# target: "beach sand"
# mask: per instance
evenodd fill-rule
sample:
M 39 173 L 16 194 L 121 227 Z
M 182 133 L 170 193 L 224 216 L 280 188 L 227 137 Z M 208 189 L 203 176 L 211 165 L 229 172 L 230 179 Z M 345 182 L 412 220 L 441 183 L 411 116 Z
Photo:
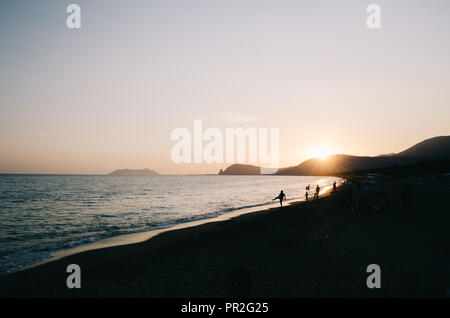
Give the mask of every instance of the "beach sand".
M 378 180 L 376 185 L 382 189 L 384 199 L 381 211 L 351 211 L 355 201 L 348 200 L 349 185 L 345 185 L 334 193 L 315 202 L 302 203 L 242 215 L 227 221 L 208 223 L 194 227 L 164 232 L 144 242 L 83 252 L 32 268 L 0 277 L 0 296 L 5 297 L 215 297 L 238 296 L 265 297 L 448 297 L 450 288 L 450 188 L 441 184 L 421 185 L 409 180 Z M 77 263 L 81 268 L 82 289 L 68 289 L 66 285 L 66 266 Z M 369 289 L 366 285 L 368 264 L 378 264 L 381 268 L 381 289 Z M 402 207 L 400 191 L 405 184 L 412 188 L 412 207 Z

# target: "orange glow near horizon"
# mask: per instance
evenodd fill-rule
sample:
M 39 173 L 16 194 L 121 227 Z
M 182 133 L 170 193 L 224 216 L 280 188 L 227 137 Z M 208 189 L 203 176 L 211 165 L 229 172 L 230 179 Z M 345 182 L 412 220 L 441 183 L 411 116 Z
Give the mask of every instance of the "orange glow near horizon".
M 332 153 L 331 149 L 326 146 L 317 146 L 311 153 L 311 157 L 314 158 L 318 158 L 322 160 L 326 160 Z

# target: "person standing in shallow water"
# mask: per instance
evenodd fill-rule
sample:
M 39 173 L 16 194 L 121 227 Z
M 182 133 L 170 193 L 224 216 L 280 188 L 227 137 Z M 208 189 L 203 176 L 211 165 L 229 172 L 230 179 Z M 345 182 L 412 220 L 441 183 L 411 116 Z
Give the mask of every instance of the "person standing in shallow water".
M 279 199 L 280 201 L 280 205 L 282 208 L 282 204 L 283 200 L 286 200 L 286 196 L 283 191 L 282 189 L 280 193 L 277 197 L 276 196 L 273 200 L 273 201 Z

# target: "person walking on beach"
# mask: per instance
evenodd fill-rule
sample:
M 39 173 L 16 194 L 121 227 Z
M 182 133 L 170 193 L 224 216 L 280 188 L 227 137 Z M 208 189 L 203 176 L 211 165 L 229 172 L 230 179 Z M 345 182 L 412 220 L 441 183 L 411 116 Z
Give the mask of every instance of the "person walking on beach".
M 316 187 L 316 191 L 314 195 L 315 200 L 316 199 L 319 199 L 320 186 L 318 184 Z
M 280 201 L 280 205 L 282 208 L 282 201 L 285 200 L 286 200 L 286 196 L 283 191 L 282 189 L 280 193 L 277 197 L 276 196 L 273 200 L 273 201 L 279 199 Z
M 336 181 L 334 181 L 333 184 L 333 191 L 336 191 Z
M 309 194 L 307 190 L 305 194 L 306 202 L 308 202 L 308 196 Z
M 307 188 L 306 186 L 306 191 L 309 191 L 310 189 L 310 184 L 308 184 Z

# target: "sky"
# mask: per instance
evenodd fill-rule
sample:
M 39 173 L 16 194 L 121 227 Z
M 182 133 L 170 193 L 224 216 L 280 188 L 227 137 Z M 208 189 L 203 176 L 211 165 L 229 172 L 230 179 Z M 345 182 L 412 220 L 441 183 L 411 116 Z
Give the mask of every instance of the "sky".
M 205 128 L 217 128 L 225 132 L 225 128 L 279 128 L 279 147 L 280 167 L 295 165 L 323 151 L 356 155 L 375 155 L 399 152 L 427 138 L 450 134 L 450 2 L 445 0 L 351 1 L 224 0 L 92 1 L 0 0 L 0 173 L 64 173 L 101 174 L 122 168 L 138 169 L 151 168 L 165 174 L 216 173 L 228 163 L 173 163 L 170 151 L 176 143 L 170 137 L 174 129 L 184 127 L 193 131 L 194 120 L 202 120 Z M 381 29 L 370 29 L 366 27 L 367 7 L 372 2 L 381 6 Z M 68 29 L 66 8 L 72 2 L 81 7 L 81 29 Z

